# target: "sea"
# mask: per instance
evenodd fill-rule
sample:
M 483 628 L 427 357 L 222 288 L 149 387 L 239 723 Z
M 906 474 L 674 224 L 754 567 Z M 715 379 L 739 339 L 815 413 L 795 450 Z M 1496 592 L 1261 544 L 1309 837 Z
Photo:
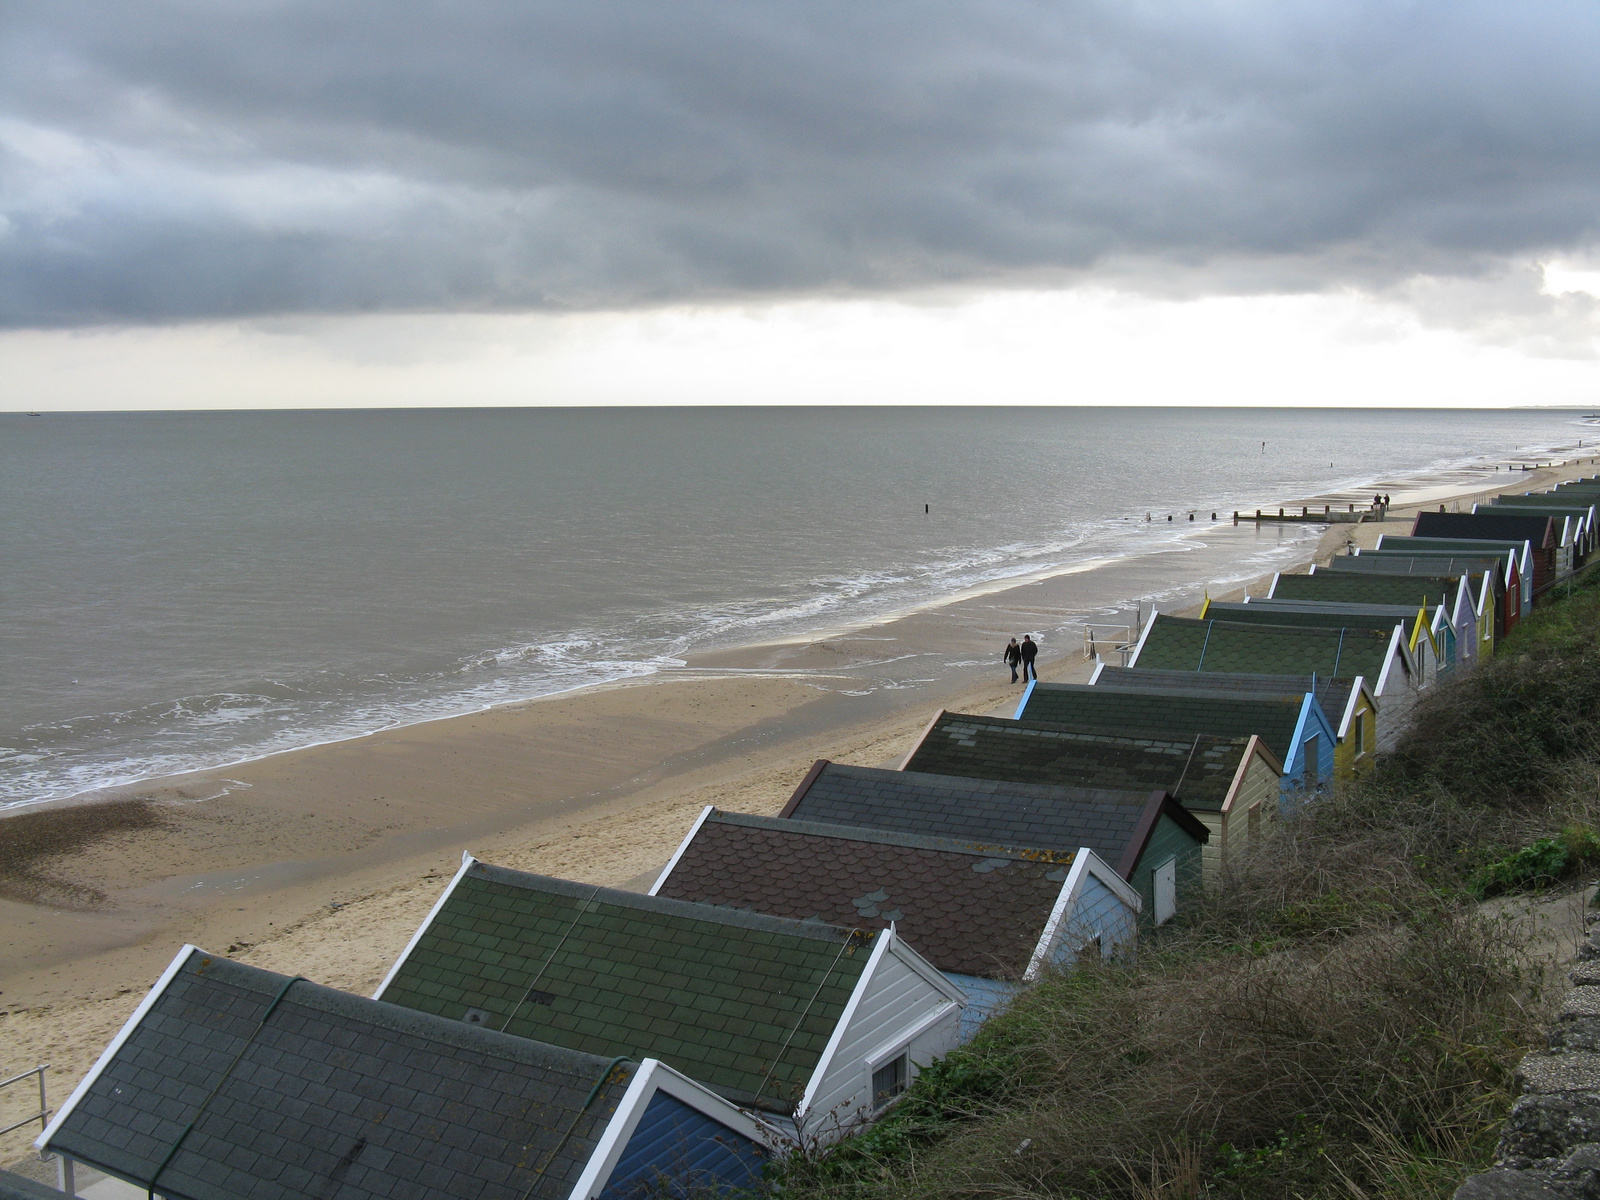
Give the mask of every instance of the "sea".
M 23 806 L 614 680 L 676 670 L 695 652 L 859 627 L 1005 584 L 1110 563 L 1205 534 L 1211 517 L 1314 497 L 1358 498 L 1377 487 L 1417 495 L 1600 438 L 1600 417 L 1572 411 L 1067 408 L 476 409 L 0 415 L 0 809 Z M 1304 550 L 1305 536 L 1284 536 L 1247 565 L 1256 572 Z

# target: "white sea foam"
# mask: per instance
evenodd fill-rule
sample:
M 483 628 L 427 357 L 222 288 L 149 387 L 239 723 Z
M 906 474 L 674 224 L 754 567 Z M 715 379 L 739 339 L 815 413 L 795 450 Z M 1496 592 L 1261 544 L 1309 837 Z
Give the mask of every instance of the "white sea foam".
M 233 459 L 241 496 L 266 496 L 280 508 L 214 517 L 230 496 L 201 491 L 162 498 L 156 513 L 190 514 L 166 532 L 136 505 L 142 475 L 129 468 L 136 527 L 123 535 L 156 567 L 142 578 L 93 532 L 118 514 L 84 510 L 82 530 L 61 529 L 53 545 L 83 548 L 76 560 L 33 559 L 21 569 L 63 595 L 76 585 L 109 602 L 78 609 L 18 679 L 0 736 L 0 806 L 11 806 L 203 768 L 677 667 L 695 650 L 851 628 L 1022 581 L 1113 566 L 1136 555 L 1175 554 L 1172 585 L 1117 600 L 1164 603 L 1193 585 L 1179 565 L 1205 544 L 1205 516 L 1339 492 L 1358 496 L 1390 482 L 1397 497 L 1438 482 L 1492 485 L 1508 477 L 1483 468 L 1518 454 L 1532 462 L 1598 425 L 1568 416 L 1526 417 L 1549 436 L 1514 436 L 1521 418 L 1504 414 L 1458 436 L 1431 413 L 1398 418 L 1374 432 L 1316 417 L 1281 419 L 1268 444 L 1307 442 L 1284 459 L 1255 454 L 1260 415 L 1158 430 L 1134 447 L 1113 414 L 1090 436 L 1046 443 L 1031 413 L 1025 438 L 1003 443 L 1019 480 L 996 491 L 972 483 L 996 458 L 988 413 L 965 425 L 943 413 L 925 423 L 954 420 L 960 432 L 886 475 L 886 453 L 912 432 L 835 434 L 793 448 L 796 463 L 841 466 L 823 501 L 805 470 L 765 464 L 759 485 L 741 493 L 737 475 L 712 477 L 727 464 L 758 456 L 762 444 L 708 446 L 700 472 L 650 475 L 647 456 L 628 469 L 609 441 L 601 458 L 564 473 L 570 445 L 559 439 L 525 505 L 550 527 L 530 526 L 515 504 L 425 510 L 441 492 L 384 492 L 427 460 L 438 436 L 397 425 L 395 457 L 352 484 L 349 464 L 371 454 L 370 425 L 334 446 L 312 523 L 295 524 L 308 507 L 298 494 L 264 492 L 284 455 L 305 453 L 293 440 L 269 444 L 286 426 L 264 418 L 241 440 L 226 420 L 210 424 L 195 457 L 220 459 L 234 443 L 254 445 L 255 458 Z M 256 573 L 208 608 L 209 585 L 165 586 L 178 567 L 206 551 L 205 535 L 229 547 L 248 527 L 272 573 Z M 889 654 L 854 668 L 864 678 L 845 695 L 913 688 L 979 663 Z M 484 441 L 473 466 L 498 487 L 523 486 L 532 445 L 507 435 Z M 1242 554 L 1213 586 L 1244 581 L 1298 556 L 1316 531 L 1286 531 L 1275 546 Z M 17 482 L 10 506 L 81 503 L 71 492 L 48 495 L 49 475 L 9 469 L 0 474 Z M 370 544 L 361 562 L 382 584 L 363 593 L 359 576 L 330 590 L 341 557 Z M 37 626 L 53 613 L 0 611 L 0 636 Z M 418 542 L 411 514 L 428 511 L 438 539 Z M 1407 455 L 1404 446 L 1454 438 L 1459 449 Z M 353 616 L 305 632 L 320 607 Z M 672 491 L 682 481 L 695 487 L 635 502 L 629 487 Z M 724 438 L 729 417 L 683 436 Z M 314 542 L 325 522 L 350 531 L 325 544 Z M 581 433 L 589 417 L 547 417 Z M 183 620 L 162 626 L 170 604 L 184 605 Z M 1362 466 L 1324 469 L 1330 453 Z M 373 524 L 392 508 L 410 523 Z M 1082 618 L 1063 613 L 1058 634 Z M 209 536 L 192 513 L 218 524 Z M 665 423 L 655 441 L 679 435 Z M 38 472 L 62 471 L 41 457 Z M 784 436 L 810 437 L 802 423 Z

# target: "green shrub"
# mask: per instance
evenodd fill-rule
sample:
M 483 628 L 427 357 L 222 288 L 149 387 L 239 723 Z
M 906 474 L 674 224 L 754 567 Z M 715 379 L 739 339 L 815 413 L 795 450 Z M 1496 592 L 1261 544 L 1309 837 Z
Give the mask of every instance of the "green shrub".
M 1469 883 L 1470 890 L 1479 899 L 1508 892 L 1546 886 L 1559 882 L 1579 868 L 1600 858 L 1600 837 L 1587 828 L 1569 827 L 1558 837 L 1543 838 L 1484 865 L 1475 872 Z

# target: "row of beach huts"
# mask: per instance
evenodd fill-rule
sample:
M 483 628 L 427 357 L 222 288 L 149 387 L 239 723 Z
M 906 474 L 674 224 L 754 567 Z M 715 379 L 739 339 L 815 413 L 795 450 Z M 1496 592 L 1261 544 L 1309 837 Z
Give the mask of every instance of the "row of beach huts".
M 370 999 L 184 947 L 35 1143 L 59 1159 L 66 1192 L 79 1164 L 174 1200 L 356 1199 L 605 1200 L 756 1189 L 772 1157 L 828 1144 L 886 1111 L 928 1063 L 956 1047 L 1030 982 L 1085 958 L 1131 955 L 1139 938 L 1179 914 L 1200 889 L 1225 886 L 1230 857 L 1338 780 L 1358 776 L 1402 733 L 1418 694 L 1474 664 L 1595 552 L 1600 476 L 1458 512 L 1421 512 L 1410 535 L 1274 581 L 1265 596 L 1207 605 L 1194 620 L 1154 613 L 1117 662 L 1099 662 L 1089 684 L 1030 683 L 1011 718 L 939 712 L 896 770 L 818 761 L 776 818 L 704 809 L 646 895 L 535 875 L 467 858 Z M 0 1183 L 0 1198 L 61 1195 L 15 1175 Z

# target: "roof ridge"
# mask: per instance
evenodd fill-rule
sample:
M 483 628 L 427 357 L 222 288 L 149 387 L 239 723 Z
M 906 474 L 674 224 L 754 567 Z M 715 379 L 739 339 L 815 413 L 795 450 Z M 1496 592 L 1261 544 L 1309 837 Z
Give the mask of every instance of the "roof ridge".
M 1048 861 L 1060 865 L 1067 865 L 1074 861 L 1077 852 L 972 842 L 961 839 L 908 833 L 860 826 L 850 826 L 792 818 L 777 818 L 715 810 L 707 819 L 707 824 L 714 823 L 854 841 L 874 843 L 975 857 L 1000 858 L 1034 862 Z
M 395 1032 L 485 1053 L 546 1069 L 563 1069 L 570 1066 L 576 1076 L 587 1077 L 609 1060 L 603 1057 L 529 1038 L 342 991 L 301 977 L 295 988 L 282 1000 L 280 1007 L 296 1006 L 377 1026 Z M 292 977 L 195 949 L 178 974 L 206 975 L 232 987 L 270 997 Z
M 807 922 L 727 909 L 716 906 L 645 895 L 619 889 L 574 882 L 476 861 L 467 873 L 495 882 L 580 900 L 592 898 L 594 902 L 656 913 L 665 916 L 730 925 L 813 941 L 846 942 L 856 936 L 876 937 L 875 931 L 854 931 L 826 923 Z

